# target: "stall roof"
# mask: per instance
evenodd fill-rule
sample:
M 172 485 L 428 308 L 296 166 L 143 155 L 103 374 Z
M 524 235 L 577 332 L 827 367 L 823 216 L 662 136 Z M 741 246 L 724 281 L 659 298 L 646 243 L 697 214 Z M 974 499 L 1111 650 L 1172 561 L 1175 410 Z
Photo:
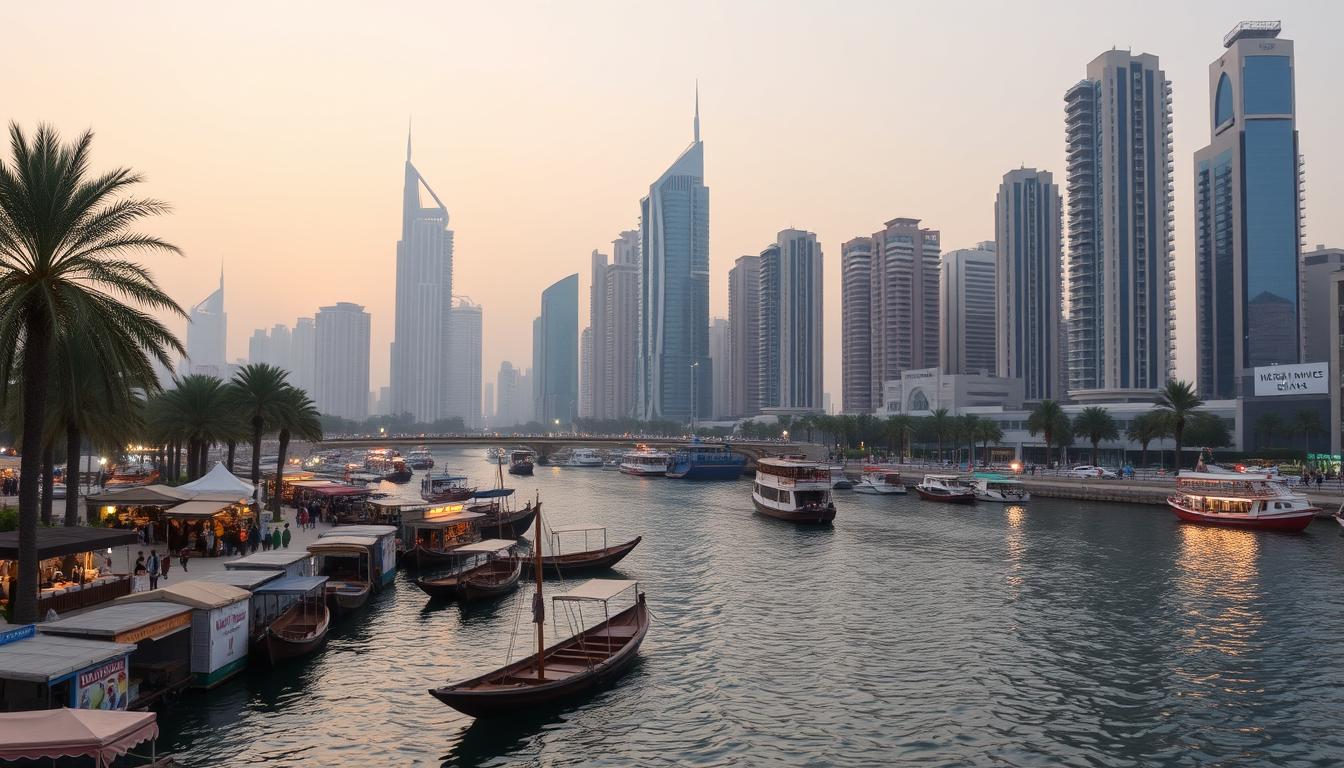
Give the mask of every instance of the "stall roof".
M 197 581 L 225 584 L 254 592 L 262 585 L 280 578 L 284 575 L 282 570 L 257 570 L 226 570 L 197 577 Z
M 321 586 L 327 582 L 328 576 L 294 576 L 280 579 L 263 585 L 255 590 L 255 594 L 304 594 Z
M 233 604 L 251 597 L 248 591 L 228 584 L 195 579 L 187 581 L 182 581 L 152 590 L 134 593 L 118 598 L 117 603 L 134 603 L 165 602 L 200 609 L 211 609 Z
M 487 516 L 483 513 L 469 512 L 464 511 L 451 515 L 439 516 L 429 519 L 407 522 L 406 525 L 413 528 L 429 528 L 453 525 Z
M 110 529 L 82 526 L 60 527 L 41 527 L 37 528 L 38 558 L 43 559 L 98 550 L 126 544 L 135 544 L 140 540 L 135 530 Z M 0 532 L 0 560 L 18 560 L 18 531 Z
M 380 525 L 348 525 L 344 526 L 337 526 L 318 535 L 320 539 L 342 535 L 365 536 L 371 536 L 375 537 L 396 534 L 398 529 L 394 526 Z
M 0 760 L 54 759 L 66 757 L 85 757 L 94 759 L 98 765 L 111 765 L 116 758 L 125 754 L 142 742 L 156 738 L 158 734 L 155 713 L 65 708 L 56 710 L 28 711 L 0 714 Z
M 329 483 L 320 487 L 307 487 L 306 490 L 320 496 L 329 496 L 333 497 L 344 496 L 370 495 L 373 491 L 368 488 L 359 487 L 335 483 Z
M 36 637 L 0 645 L 0 678 L 44 683 L 135 651 L 135 645 L 83 638 L 43 635 Z M 2 732 L 0 732 L 0 744 L 6 743 Z
M 421 501 L 416 501 L 405 499 L 390 499 L 372 499 L 367 502 L 370 506 L 388 509 L 395 509 L 401 511 L 415 511 L 425 509 L 429 509 L 431 505 Z
M 178 490 L 198 494 L 204 492 L 219 492 L 232 494 L 238 498 L 252 497 L 255 486 L 238 478 L 229 471 L 223 462 L 217 462 L 211 470 L 199 479 L 178 487 Z
M 164 602 L 150 602 L 134 604 L 126 604 L 119 601 L 105 607 L 96 609 L 60 620 L 39 625 L 39 632 L 46 634 L 66 634 L 106 636 L 110 637 L 189 612 L 191 607 Z
M 163 514 L 168 517 L 195 519 L 208 519 L 232 506 L 230 502 L 208 501 L 193 500 L 185 502 L 166 510 Z
M 173 506 L 191 497 L 167 485 L 148 485 L 86 495 L 86 501 L 100 505 L 129 506 Z
M 451 551 L 455 554 L 473 554 L 492 553 L 507 549 L 517 545 L 517 540 L 492 539 L 489 539 L 458 546 Z
M 593 601 L 604 602 L 611 599 L 630 588 L 636 586 L 638 582 L 631 580 L 607 579 L 591 579 L 583 584 L 567 592 L 554 596 L 552 600 L 565 601 Z
M 270 568 L 281 569 L 303 561 L 311 556 L 307 551 L 297 549 L 289 551 L 268 551 L 258 552 L 241 558 L 225 561 L 225 569 Z
M 310 479 L 313 477 L 310 474 L 309 478 L 303 478 L 292 480 L 285 480 L 286 484 L 299 488 L 306 489 L 308 488 L 321 487 L 333 484 L 332 480 L 322 479 Z

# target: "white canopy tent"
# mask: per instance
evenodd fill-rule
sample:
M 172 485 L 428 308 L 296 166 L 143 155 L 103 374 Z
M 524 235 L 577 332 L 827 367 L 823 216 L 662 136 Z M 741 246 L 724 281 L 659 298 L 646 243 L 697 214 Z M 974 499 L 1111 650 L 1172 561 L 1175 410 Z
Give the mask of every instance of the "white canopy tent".
M 209 493 L 221 493 L 236 494 L 236 498 L 242 499 L 252 497 L 255 491 L 255 486 L 240 479 L 227 470 L 223 462 L 217 462 L 215 466 L 206 474 L 197 480 L 178 486 L 176 490 L 190 492 L 193 498 L 199 498 L 200 494 Z

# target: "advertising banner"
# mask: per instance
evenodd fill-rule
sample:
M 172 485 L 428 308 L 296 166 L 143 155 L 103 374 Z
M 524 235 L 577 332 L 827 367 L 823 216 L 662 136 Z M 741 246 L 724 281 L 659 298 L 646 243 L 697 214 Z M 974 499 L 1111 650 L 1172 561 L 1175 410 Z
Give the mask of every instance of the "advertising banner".
M 248 651 L 249 631 L 249 601 L 245 600 L 212 610 L 210 616 L 211 633 L 209 673 L 217 670 L 234 661 L 245 657 Z
M 83 671 L 77 675 L 74 693 L 74 707 L 83 709 L 126 710 L 128 702 L 128 688 L 127 657 L 123 656 L 117 659 Z
M 1329 364 L 1325 362 L 1298 364 L 1258 367 L 1254 369 L 1254 393 L 1256 397 L 1308 394 L 1327 394 L 1329 386 Z

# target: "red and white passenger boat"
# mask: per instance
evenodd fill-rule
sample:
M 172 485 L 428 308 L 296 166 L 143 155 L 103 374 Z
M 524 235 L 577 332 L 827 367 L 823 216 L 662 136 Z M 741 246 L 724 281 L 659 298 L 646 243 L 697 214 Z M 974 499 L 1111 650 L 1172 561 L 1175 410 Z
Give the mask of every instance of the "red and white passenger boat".
M 1253 529 L 1300 531 L 1306 528 L 1319 511 L 1305 496 L 1294 492 L 1264 473 L 1183 472 L 1177 477 L 1177 492 L 1168 497 L 1168 505 L 1181 520 L 1196 523 Z

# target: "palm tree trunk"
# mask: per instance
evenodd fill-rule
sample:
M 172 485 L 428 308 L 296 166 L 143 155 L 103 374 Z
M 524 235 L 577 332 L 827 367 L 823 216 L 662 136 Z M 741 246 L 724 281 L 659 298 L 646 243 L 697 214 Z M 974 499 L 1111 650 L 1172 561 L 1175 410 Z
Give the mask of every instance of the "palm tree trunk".
M 273 519 L 278 522 L 280 518 L 284 467 L 287 450 L 290 439 L 290 433 L 288 429 L 282 429 L 279 433 L 277 468 L 273 497 L 273 510 L 275 514 Z
M 227 467 L 231 474 L 234 470 L 237 440 L 230 439 L 227 443 Z
M 1099 441 L 1092 441 L 1091 463 L 1093 466 L 1097 466 L 1098 456 L 1098 447 Z
M 1148 445 L 1146 442 L 1141 444 L 1141 456 L 1140 465 L 1141 467 L 1146 466 L 1146 456 Z
M 41 520 L 44 525 L 50 526 L 52 522 L 55 459 L 54 446 L 48 445 L 42 455 L 42 483 Z
M 13 607 L 13 623 L 31 623 L 37 620 L 37 602 L 39 587 L 39 562 L 37 554 L 38 498 L 42 452 L 42 430 L 47 404 L 50 334 L 46 315 L 36 313 L 26 321 L 23 372 L 23 431 L 20 473 L 18 549 L 18 595 L 10 594 Z
M 80 473 L 82 463 L 80 454 L 81 440 L 80 433 L 76 425 L 72 422 L 67 425 L 66 465 L 66 492 L 64 526 L 77 526 L 78 518 L 79 483 Z
M 262 440 L 263 428 L 263 420 L 261 416 L 255 416 L 252 421 L 253 430 L 252 443 L 251 470 L 251 480 L 254 486 L 260 488 L 260 452 Z

